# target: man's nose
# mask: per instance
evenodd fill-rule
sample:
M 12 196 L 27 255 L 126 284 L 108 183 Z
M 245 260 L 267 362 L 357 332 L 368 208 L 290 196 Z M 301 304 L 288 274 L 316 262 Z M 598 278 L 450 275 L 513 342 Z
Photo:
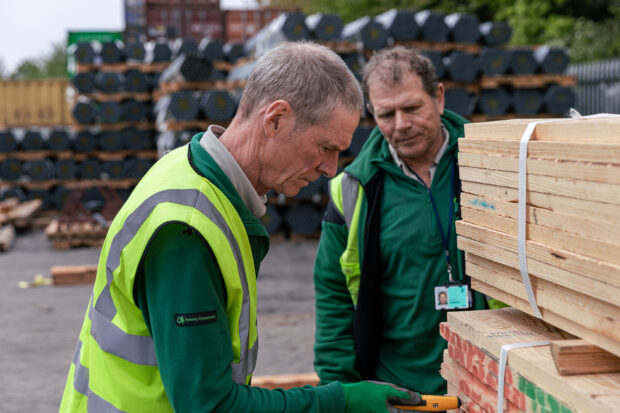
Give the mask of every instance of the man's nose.
M 339 152 L 329 152 L 326 156 L 323 162 L 319 165 L 318 169 L 320 173 L 328 177 L 328 178 L 332 178 L 336 175 L 338 166 L 338 160 Z
M 396 111 L 395 114 L 395 128 L 398 130 L 402 130 L 406 129 L 410 127 L 411 123 L 409 119 L 406 114 L 402 111 Z

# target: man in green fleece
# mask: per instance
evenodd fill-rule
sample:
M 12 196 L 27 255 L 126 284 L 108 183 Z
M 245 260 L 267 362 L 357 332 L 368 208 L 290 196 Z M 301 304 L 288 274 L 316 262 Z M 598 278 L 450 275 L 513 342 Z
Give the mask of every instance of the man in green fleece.
M 95 285 L 71 365 L 60 412 L 356 412 L 393 411 L 389 402 L 420 404 L 419 394 L 382 383 L 333 384 L 274 391 L 249 386 L 257 355 L 256 275 L 269 247 L 269 236 L 258 219 L 265 211 L 265 195 L 271 188 L 290 197 L 322 174 L 331 177 L 336 173 L 338 152 L 347 148 L 360 117 L 363 99 L 359 85 L 340 57 L 325 47 L 307 43 L 285 43 L 260 58 L 249 78 L 237 114 L 227 129 L 215 125 L 194 137 L 190 143 L 167 154 L 141 180 L 112 223 L 102 249 Z
M 323 384 L 336 381 L 347 382 L 375 379 L 392 383 L 427 394 L 444 394 L 447 386 L 439 373 L 445 342 L 439 335 L 439 323 L 446 320 L 446 312 L 436 300 L 435 288 L 458 287 L 459 291 L 466 291 L 462 263 L 457 250 L 454 221 L 458 214 L 457 139 L 462 136 L 465 119 L 444 108 L 444 86 L 439 82 L 431 62 L 413 50 L 399 46 L 379 51 L 365 65 L 362 84 L 367 98 L 367 107 L 377 124 L 358 156 L 343 172 L 330 182 L 330 201 L 325 216 L 315 265 L 316 315 L 315 368 Z M 460 300 L 455 306 L 471 307 L 467 291 Z M 485 304 L 482 300 L 475 300 L 474 308 Z

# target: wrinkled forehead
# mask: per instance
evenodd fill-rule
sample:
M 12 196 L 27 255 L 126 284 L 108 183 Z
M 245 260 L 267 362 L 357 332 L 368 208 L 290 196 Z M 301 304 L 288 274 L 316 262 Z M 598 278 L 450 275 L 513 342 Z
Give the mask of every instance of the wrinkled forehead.
M 411 71 L 404 62 L 393 60 L 386 60 L 379 65 L 378 64 L 368 77 L 368 84 L 370 88 L 375 82 L 379 82 L 385 85 L 394 86 L 402 83 L 406 74 L 411 73 Z

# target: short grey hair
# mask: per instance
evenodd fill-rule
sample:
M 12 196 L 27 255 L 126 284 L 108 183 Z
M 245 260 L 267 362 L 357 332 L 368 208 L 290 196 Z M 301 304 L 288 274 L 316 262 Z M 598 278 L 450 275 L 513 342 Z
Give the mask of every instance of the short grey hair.
M 327 47 L 310 42 L 285 42 L 272 49 L 257 61 L 247 81 L 239 106 L 239 112 L 244 118 L 248 118 L 252 112 L 267 103 L 282 99 L 290 104 L 294 112 L 297 127 L 307 127 L 329 120 L 334 110 L 339 107 L 343 107 L 353 112 L 363 113 L 363 96 L 360 85 L 341 57 Z
M 415 73 L 421 78 L 423 87 L 427 94 L 432 97 L 436 97 L 438 85 L 438 79 L 436 71 L 431 61 L 427 58 L 413 49 L 402 46 L 397 46 L 390 48 L 382 49 L 371 57 L 363 69 L 363 90 L 372 108 L 372 103 L 369 97 L 369 82 L 371 78 L 375 78 L 389 86 L 395 86 L 401 83 L 403 75 L 407 73 Z

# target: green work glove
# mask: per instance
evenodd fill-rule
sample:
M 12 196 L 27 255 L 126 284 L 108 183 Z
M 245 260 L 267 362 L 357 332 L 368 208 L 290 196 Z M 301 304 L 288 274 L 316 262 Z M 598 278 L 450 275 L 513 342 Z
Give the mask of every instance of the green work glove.
M 344 393 L 345 403 L 345 413 L 405 413 L 404 410 L 394 408 L 393 405 L 409 405 L 414 406 L 423 404 L 421 397 L 418 393 L 387 383 L 375 381 L 364 381 L 355 383 L 342 384 Z

